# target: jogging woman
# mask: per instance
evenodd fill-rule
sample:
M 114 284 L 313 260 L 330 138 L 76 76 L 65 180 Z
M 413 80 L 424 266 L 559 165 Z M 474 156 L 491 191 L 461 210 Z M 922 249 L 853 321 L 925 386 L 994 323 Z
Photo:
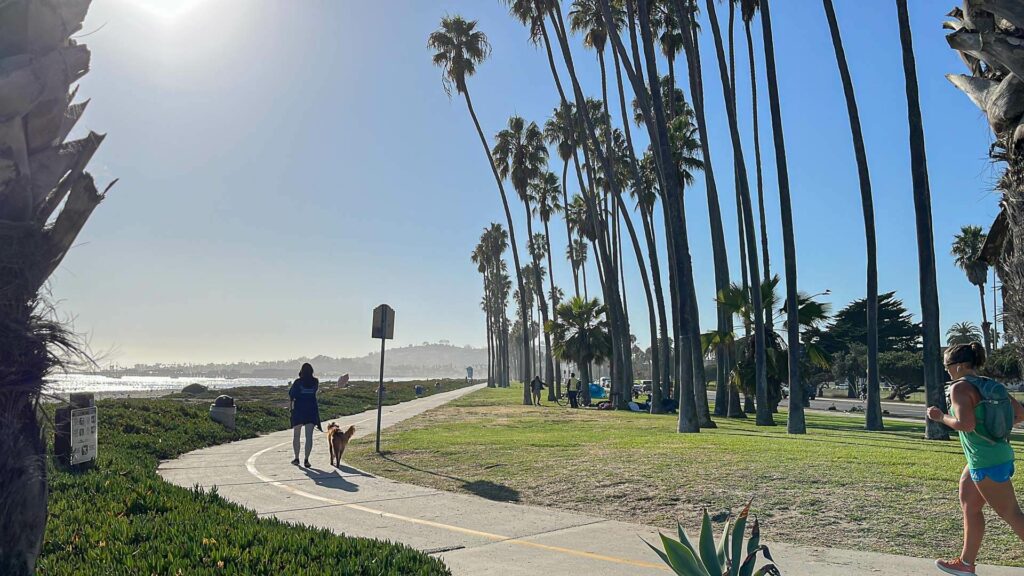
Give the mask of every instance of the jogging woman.
M 985 350 L 979 343 L 954 345 L 946 350 L 944 361 L 945 366 L 953 380 L 950 390 L 950 414 L 945 414 L 936 407 L 928 407 L 928 419 L 942 423 L 957 431 L 967 462 L 960 479 L 959 497 L 963 515 L 964 536 L 962 554 L 952 561 L 936 560 L 936 566 L 945 573 L 961 576 L 975 575 L 975 565 L 985 531 L 983 508 L 987 504 L 1010 526 L 1020 539 L 1024 541 L 1024 515 L 1017 501 L 1012 481 L 1015 454 L 1007 439 L 993 439 L 984 422 L 985 413 L 981 394 L 970 379 L 980 378 L 977 371 L 985 362 Z M 1024 421 L 1024 407 L 1012 397 L 1015 424 Z
M 317 400 L 317 394 L 319 383 L 314 374 L 312 366 L 308 363 L 304 363 L 300 370 L 298 379 L 294 381 L 289 391 L 291 410 L 291 425 L 293 429 L 293 448 L 295 457 L 291 463 L 299 466 L 300 436 L 300 430 L 305 427 L 305 436 L 306 440 L 304 466 L 310 468 L 309 458 L 312 448 L 314 426 L 322 431 Z

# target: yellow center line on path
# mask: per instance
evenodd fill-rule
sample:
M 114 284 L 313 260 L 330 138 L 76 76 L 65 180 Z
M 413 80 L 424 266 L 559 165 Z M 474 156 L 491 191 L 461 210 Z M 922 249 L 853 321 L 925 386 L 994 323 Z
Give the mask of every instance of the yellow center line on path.
M 256 466 L 257 459 L 266 452 L 288 445 L 291 442 L 283 442 L 254 453 L 247 460 L 246 467 L 250 474 L 268 484 L 302 497 L 404 522 L 431 527 L 490 540 L 567 555 L 613 563 L 669 571 L 667 567 L 662 564 L 605 555 L 573 549 L 543 544 L 503 535 L 481 531 L 419 518 L 410 517 L 318 495 L 304 491 L 262 474 Z M 368 418 L 354 423 L 359 424 L 374 418 Z

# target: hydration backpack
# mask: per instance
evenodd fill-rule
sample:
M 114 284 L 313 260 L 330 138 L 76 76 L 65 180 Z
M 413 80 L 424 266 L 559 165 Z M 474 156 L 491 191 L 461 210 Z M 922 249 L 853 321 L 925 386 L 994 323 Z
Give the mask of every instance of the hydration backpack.
M 994 442 L 1007 441 L 1010 437 L 1014 422 L 1015 410 L 1008 391 L 1004 385 L 992 379 L 983 377 L 967 376 L 966 380 L 976 388 L 981 398 L 981 406 L 983 406 L 983 414 L 982 421 L 989 435 L 987 439 Z

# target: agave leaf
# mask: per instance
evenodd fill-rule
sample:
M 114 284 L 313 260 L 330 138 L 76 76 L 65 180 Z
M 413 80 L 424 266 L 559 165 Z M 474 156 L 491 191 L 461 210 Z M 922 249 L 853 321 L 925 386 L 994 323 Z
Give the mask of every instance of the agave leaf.
M 669 561 L 669 566 L 673 568 L 678 575 L 687 576 L 712 576 L 704 568 L 697 559 L 692 551 L 684 545 L 661 534 L 662 543 L 665 549 L 665 553 Z
M 756 572 L 754 576 L 781 576 L 781 572 L 779 570 L 774 564 L 770 564 L 763 567 Z
M 668 566 L 672 567 L 672 563 L 669 558 L 665 553 L 654 546 L 645 540 L 646 539 L 641 538 L 641 540 L 651 548 L 661 559 Z M 677 575 L 682 573 L 676 572 Z
M 740 558 L 742 554 L 742 548 L 746 525 L 752 500 L 749 501 L 738 517 L 733 531 L 731 555 L 732 560 L 729 570 L 729 576 L 738 576 L 740 569 Z
M 721 566 L 718 561 L 717 552 L 715 546 L 710 517 L 706 509 L 704 511 L 701 532 L 699 538 L 699 543 L 700 557 L 705 567 L 710 574 L 718 575 L 722 574 Z
M 679 542 L 683 544 L 686 547 L 696 556 L 697 553 L 696 550 L 692 544 L 681 523 L 677 523 L 677 527 L 679 539 Z
M 731 521 L 727 520 L 719 541 L 717 548 L 717 554 L 719 566 L 723 567 L 728 565 L 728 551 L 730 544 L 730 537 L 732 525 Z
M 748 554 L 756 549 L 760 546 L 760 529 L 759 520 L 755 517 L 753 525 L 751 531 L 751 536 L 748 542 L 747 547 L 747 552 Z

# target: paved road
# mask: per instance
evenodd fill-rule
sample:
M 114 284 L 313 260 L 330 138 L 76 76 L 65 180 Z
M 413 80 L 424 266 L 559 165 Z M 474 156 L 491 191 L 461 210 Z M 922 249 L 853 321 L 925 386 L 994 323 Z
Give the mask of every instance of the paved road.
M 497 502 L 390 481 L 346 466 L 336 470 L 329 467 L 325 442 L 318 434 L 310 471 L 291 466 L 291 431 L 282 431 L 257 438 L 199 450 L 162 464 L 159 471 L 165 480 L 184 487 L 216 487 L 221 496 L 255 510 L 260 514 L 330 529 L 336 533 L 397 541 L 442 557 L 455 575 L 506 576 L 584 574 L 588 576 L 665 575 L 667 570 L 641 540 L 658 541 L 656 528 L 541 507 Z M 773 544 L 771 551 L 787 576 L 848 576 L 853 574 L 928 575 L 936 573 L 930 560 L 857 552 Z M 387 427 L 480 388 L 475 386 L 385 408 L 383 425 Z M 356 424 L 358 437 L 373 433 L 374 411 L 339 419 L 340 425 Z M 986 568 L 983 573 L 989 576 L 1021 575 L 1020 568 Z
M 905 403 L 899 402 L 888 402 L 882 401 L 882 409 L 889 412 L 889 416 L 901 418 L 910 418 L 921 419 L 923 422 L 926 407 L 920 404 Z M 826 399 L 819 398 L 810 402 L 810 408 L 816 410 L 827 410 L 834 405 L 838 411 L 845 412 L 853 407 L 866 408 L 865 402 L 855 399 L 826 398 Z M 783 401 L 782 406 L 788 406 L 788 401 Z

